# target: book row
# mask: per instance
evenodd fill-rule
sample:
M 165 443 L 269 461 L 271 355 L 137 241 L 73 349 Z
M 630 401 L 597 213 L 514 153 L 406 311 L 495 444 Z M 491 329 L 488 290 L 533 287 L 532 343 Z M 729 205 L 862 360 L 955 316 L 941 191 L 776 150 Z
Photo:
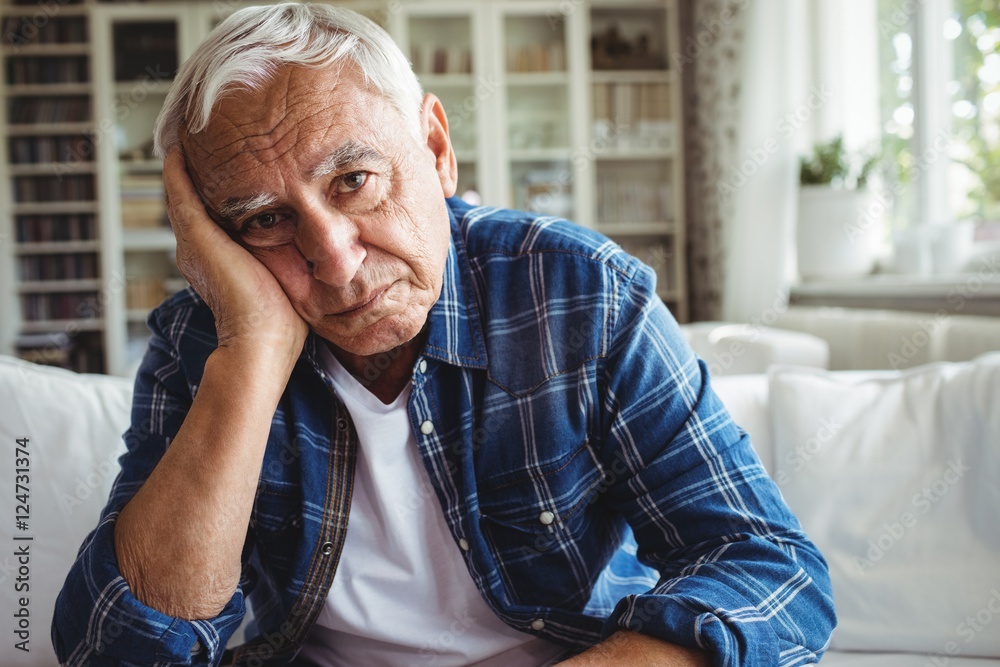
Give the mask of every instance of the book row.
M 97 239 L 97 223 L 94 214 L 59 214 L 57 215 L 17 215 L 15 221 L 17 243 L 38 243 L 84 241 Z
M 115 45 L 114 62 L 115 81 L 144 80 L 150 70 L 170 75 L 177 70 L 178 62 L 177 24 L 172 21 L 151 21 L 149 22 L 121 23 L 114 26 L 113 40 Z
M 73 136 L 12 137 L 9 144 L 10 150 L 9 154 L 11 164 L 27 164 L 65 162 L 89 162 L 93 160 L 94 147 L 93 142 L 89 137 L 82 135 Z
M 7 82 L 12 85 L 29 84 L 84 83 L 89 81 L 89 65 L 87 56 L 63 56 L 59 57 L 13 57 L 8 60 Z
M 94 177 L 90 175 L 71 175 L 67 176 L 21 176 L 14 179 L 14 189 L 15 201 L 27 203 L 35 202 L 74 201 L 93 201 L 95 197 Z
M 94 279 L 98 277 L 98 257 L 96 253 L 68 253 L 64 254 L 30 255 L 19 257 L 19 276 L 21 281 L 28 282 L 36 281 L 73 280 L 81 280 Z
M 17 356 L 25 360 L 46 365 L 58 366 L 82 373 L 105 373 L 102 346 L 99 332 L 78 332 L 74 335 L 61 331 L 37 334 L 23 334 L 17 338 Z
M 638 259 L 654 270 L 657 277 L 657 288 L 658 292 L 667 291 L 672 291 L 676 289 L 675 271 L 675 253 L 672 243 L 650 239 L 646 240 L 635 240 L 621 241 L 620 245 L 625 251 Z
M 594 138 L 603 148 L 641 150 L 668 149 L 673 147 L 674 123 L 671 119 L 670 89 L 668 84 L 618 84 L 598 83 L 593 86 L 594 114 Z
M 38 5 L 37 0 L 14 0 L 8 3 L 16 6 L 25 6 Z M 83 0 L 62 0 L 57 4 L 72 5 L 83 4 Z
M 75 43 L 82 43 L 88 40 L 87 24 L 85 17 L 52 17 L 43 22 L 29 16 L 5 17 L 2 27 L 3 43 L 12 47 L 16 47 L 37 44 Z
M 157 307 L 169 294 L 163 278 L 132 278 L 126 284 L 126 308 L 131 309 L 151 309 Z
M 669 183 L 650 180 L 643 181 L 630 176 L 603 175 L 599 179 L 597 197 L 597 212 L 598 220 L 603 223 L 647 223 L 663 221 L 672 218 L 672 204 Z
M 21 295 L 23 320 L 31 322 L 40 321 L 82 319 L 90 319 L 100 316 L 101 310 L 100 301 L 96 292 L 82 292 L 60 293 L 33 293 Z
M 512 73 L 535 72 L 566 71 L 565 46 L 563 42 L 553 42 L 548 44 L 536 44 L 524 46 L 509 46 L 506 53 L 507 71 Z
M 639 120 L 666 120 L 670 118 L 670 86 L 664 83 L 597 83 L 593 85 L 594 119 L 606 119 L 621 125 L 630 125 Z
M 412 47 L 412 62 L 414 71 L 418 74 L 466 74 L 472 72 L 472 59 L 470 47 L 464 46 L 441 46 L 433 44 L 419 44 Z
M 91 104 L 88 96 L 41 96 L 39 97 L 14 97 L 10 99 L 9 113 L 8 117 L 11 124 L 64 123 L 89 121 L 91 117 Z

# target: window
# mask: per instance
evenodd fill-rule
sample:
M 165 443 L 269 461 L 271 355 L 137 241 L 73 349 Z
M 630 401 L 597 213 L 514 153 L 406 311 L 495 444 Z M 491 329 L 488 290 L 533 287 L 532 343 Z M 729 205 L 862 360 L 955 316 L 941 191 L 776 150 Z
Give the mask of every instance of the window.
M 878 14 L 880 113 L 883 153 L 888 170 L 887 187 L 893 193 L 892 228 L 897 231 L 915 225 L 937 224 L 969 219 L 985 225 L 1000 226 L 1000 0 L 878 0 Z

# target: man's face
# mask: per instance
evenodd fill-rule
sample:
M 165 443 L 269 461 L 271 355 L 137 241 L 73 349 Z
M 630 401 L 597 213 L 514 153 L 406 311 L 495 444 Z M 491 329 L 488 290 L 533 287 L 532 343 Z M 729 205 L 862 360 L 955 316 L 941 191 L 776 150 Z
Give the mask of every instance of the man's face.
M 262 90 L 236 92 L 215 105 L 208 128 L 196 135 L 181 134 L 190 173 L 211 215 L 273 273 L 296 310 L 313 331 L 347 353 L 366 356 L 391 349 L 417 336 L 440 292 L 450 233 L 445 197 L 455 194 L 455 163 L 440 102 L 428 95 L 420 112 L 420 134 L 379 93 L 367 90 L 354 66 L 336 68 L 283 67 Z

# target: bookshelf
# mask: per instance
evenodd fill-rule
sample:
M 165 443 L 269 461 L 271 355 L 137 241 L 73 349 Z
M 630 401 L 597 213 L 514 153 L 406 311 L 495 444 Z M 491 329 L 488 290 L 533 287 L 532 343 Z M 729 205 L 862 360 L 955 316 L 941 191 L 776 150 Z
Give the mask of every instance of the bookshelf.
M 591 6 L 589 19 L 591 118 L 590 137 L 594 167 L 589 175 L 592 195 L 590 204 L 595 228 L 619 242 L 623 248 L 648 264 L 657 272 L 659 293 L 680 321 L 688 319 L 684 251 L 683 153 L 679 139 L 681 99 L 680 78 L 670 67 L 669 49 L 680 42 L 676 2 L 635 2 L 625 6 L 620 3 L 596 0 Z
M 242 3 L 67 1 L 43 20 L 37 20 L 38 3 L 0 2 L 2 82 L 0 176 L 11 195 L 0 199 L 0 351 L 82 370 L 124 374 L 138 360 L 147 341 L 146 316 L 165 296 L 187 285 L 174 267 L 174 241 L 162 206 L 161 163 L 151 155 L 152 126 L 178 66 L 220 20 Z M 686 320 L 682 146 L 680 139 L 680 77 L 671 69 L 668 54 L 679 41 L 675 0 L 412 0 L 351 0 L 337 3 L 358 10 L 387 29 L 411 60 L 424 88 L 442 98 L 459 162 L 459 193 L 471 200 L 563 216 L 608 235 L 656 269 L 660 294 L 680 321 Z
M 659 293 L 680 321 L 687 321 L 682 143 L 679 139 L 681 100 L 680 78 L 670 67 L 670 46 L 679 43 L 679 26 L 675 0 L 583 0 L 571 3 L 542 0 L 495 0 L 469 3 L 432 2 L 404 3 L 389 22 L 396 41 L 409 53 L 425 89 L 440 96 L 450 119 L 459 162 L 460 193 L 472 188 L 487 203 L 562 216 L 606 234 L 657 270 Z
M 89 146 L 94 117 L 89 42 L 89 20 L 81 3 L 68 3 L 52 16 L 40 13 L 37 4 L 15 3 L 3 7 L 2 44 L 5 139 L 3 169 L 9 195 L 2 215 L 7 222 L 1 235 L 6 266 L 3 311 L 9 321 L 2 329 L 6 347 L 29 359 L 68 366 L 82 371 L 101 372 L 107 367 L 102 336 L 106 324 L 101 301 L 103 245 L 97 225 L 96 168 Z

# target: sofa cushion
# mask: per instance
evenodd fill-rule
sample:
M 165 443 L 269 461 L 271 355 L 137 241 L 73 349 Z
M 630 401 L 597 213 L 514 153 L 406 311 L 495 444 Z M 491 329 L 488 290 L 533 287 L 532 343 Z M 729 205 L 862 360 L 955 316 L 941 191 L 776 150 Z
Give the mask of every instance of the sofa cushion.
M 716 377 L 712 378 L 712 387 L 729 412 L 734 422 L 749 434 L 754 448 L 766 470 L 773 476 L 775 467 L 768 407 L 768 377 L 762 373 L 755 375 L 739 375 Z
M 120 378 L 97 375 L 80 375 L 64 370 L 40 366 L 0 355 L 0 440 L 6 453 L 0 484 L 0 538 L 5 555 L 0 556 L 0 613 L 11 628 L 20 597 L 29 598 L 29 653 L 11 648 L 11 643 L 22 640 L 16 636 L 5 645 L 3 665 L 50 667 L 58 663 L 49 639 L 54 600 L 85 537 L 96 525 L 118 469 L 117 457 L 125 450 L 121 435 L 128 426 L 132 383 Z M 16 494 L 26 492 L 16 487 L 15 470 L 16 439 L 27 438 L 27 487 L 29 511 L 26 531 L 16 529 Z M 13 549 L 26 545 L 29 549 L 27 591 L 17 591 L 12 580 L 19 576 L 19 564 Z M 32 536 L 32 541 L 14 541 L 14 537 Z
M 807 333 L 790 331 L 757 325 L 720 322 L 701 322 L 682 325 L 681 329 L 692 348 L 705 362 L 713 377 L 764 373 L 771 365 L 780 363 L 827 368 L 829 359 L 829 344 L 821 338 Z
M 810 369 L 779 367 L 770 372 L 770 401 L 776 465 L 774 476 L 787 500 L 830 563 L 839 622 L 831 647 L 838 650 L 923 652 L 945 654 L 954 649 L 964 656 L 1000 657 L 1000 501 L 1000 353 L 966 363 L 928 365 L 887 378 L 860 378 Z

